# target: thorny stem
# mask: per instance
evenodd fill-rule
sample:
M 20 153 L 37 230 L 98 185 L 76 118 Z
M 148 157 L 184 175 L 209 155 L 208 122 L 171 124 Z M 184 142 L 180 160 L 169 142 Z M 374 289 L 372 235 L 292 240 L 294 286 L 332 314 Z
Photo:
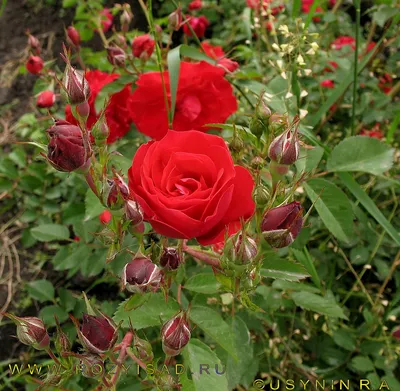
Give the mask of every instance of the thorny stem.
M 114 387 L 120 375 L 121 368 L 125 359 L 127 354 L 127 350 L 130 346 L 132 342 L 133 338 L 133 334 L 130 330 L 124 337 L 120 345 L 120 352 L 119 356 L 117 360 L 117 368 L 111 380 L 111 383 Z
M 48 348 L 45 350 L 46 352 L 56 364 L 62 366 L 64 369 L 65 367 L 58 359 L 53 353 L 50 348 Z
M 147 368 L 145 364 L 137 357 L 132 353 L 130 349 L 127 349 L 126 352 L 127 355 L 142 368 L 142 369 L 147 370 Z

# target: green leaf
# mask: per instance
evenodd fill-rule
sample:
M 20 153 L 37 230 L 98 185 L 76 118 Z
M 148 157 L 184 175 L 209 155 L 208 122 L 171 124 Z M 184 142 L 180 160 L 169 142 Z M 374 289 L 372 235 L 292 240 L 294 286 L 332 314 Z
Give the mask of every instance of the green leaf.
M 350 191 L 369 213 L 385 230 L 393 239 L 396 243 L 396 244 L 400 246 L 400 234 L 386 218 L 379 209 L 374 202 L 365 192 L 355 180 L 351 176 L 349 173 L 339 173 L 339 176 L 342 182 Z
M 43 280 L 38 280 L 30 282 L 27 285 L 27 290 L 30 296 L 35 299 L 41 302 L 49 301 L 53 301 L 55 292 L 53 285 L 50 281 L 42 279 Z
M 305 278 L 310 277 L 303 266 L 287 260 L 282 258 L 277 257 L 273 258 L 267 257 L 263 264 L 261 271 L 261 275 L 268 278 L 281 279 L 291 281 L 298 281 Z
M 295 163 L 297 171 L 301 173 L 304 172 L 309 172 L 316 168 L 321 160 L 325 150 L 321 147 L 317 146 L 312 149 L 307 149 L 301 148 L 299 158 Z
M 86 194 L 85 201 L 85 221 L 87 221 L 101 214 L 105 208 L 101 203 L 97 196 L 95 195 L 91 189 L 88 189 Z
M 342 328 L 335 331 L 334 332 L 332 336 L 336 344 L 346 350 L 350 351 L 354 351 L 356 347 L 356 343 L 355 339 L 351 333 L 347 330 Z
M 327 167 L 329 171 L 358 171 L 367 172 L 376 175 L 382 174 L 392 167 L 394 155 L 394 149 L 374 138 L 362 136 L 355 136 L 347 138 L 339 143 L 333 150 L 327 162 Z
M 42 319 L 46 326 L 51 327 L 56 325 L 54 316 L 57 316 L 58 320 L 62 323 L 68 319 L 68 314 L 64 309 L 57 305 L 53 305 L 49 306 L 43 307 L 38 316 Z
M 146 296 L 149 296 L 149 299 L 140 305 L 128 311 L 125 308 L 128 300 L 120 304 L 113 318 L 118 325 L 122 321 L 122 326 L 126 328 L 130 328 L 130 320 L 134 329 L 140 329 L 153 326 L 157 326 L 173 317 L 179 310 L 179 304 L 171 297 L 168 298 L 167 304 L 164 297 L 161 293 L 147 293 Z
M 321 289 L 321 282 L 315 267 L 312 259 L 306 247 L 305 247 L 302 253 L 301 251 L 291 248 L 291 250 L 295 256 L 298 262 L 300 262 L 305 268 L 309 274 L 310 274 L 313 281 L 316 286 Z
M 56 224 L 43 224 L 31 229 L 30 231 L 33 237 L 40 241 L 46 242 L 56 240 L 65 240 L 69 239 L 70 235 L 68 228 L 62 225 Z
M 220 374 L 216 373 L 216 365 L 219 373 L 224 372 L 224 367 L 220 360 L 210 348 L 198 339 L 191 339 L 183 352 L 186 365 L 191 369 L 194 388 L 197 391 L 208 391 L 212 390 L 225 391 L 229 391 L 226 374 Z
M 217 281 L 213 273 L 201 273 L 191 276 L 186 282 L 184 288 L 191 291 L 199 293 L 208 294 L 212 294 L 218 292 L 219 283 Z
M 280 280 L 275 280 L 272 285 L 273 288 L 278 290 L 293 291 L 302 291 L 314 293 L 319 293 L 320 291 L 319 289 L 309 284 Z
M 307 292 L 301 291 L 303 292 L 295 292 L 291 293 L 291 296 L 297 306 L 299 306 L 307 310 L 313 311 L 330 317 L 338 318 L 347 319 L 347 318 L 343 312 L 342 308 L 337 305 L 334 301 L 325 297 L 322 297 L 313 293 Z
M 181 45 L 173 49 L 168 52 L 167 60 L 170 85 L 171 103 L 171 116 L 170 120 L 172 124 L 174 115 L 176 103 L 176 98 L 178 87 L 180 69 L 181 57 L 182 56 L 188 57 L 195 60 L 201 61 L 205 61 L 215 66 L 215 61 L 206 55 L 198 49 L 187 45 Z
M 254 361 L 253 352 L 254 348 L 251 340 L 250 333 L 244 321 L 238 317 L 232 319 L 231 327 L 234 337 L 234 341 L 236 350 L 239 360 L 235 360 L 230 356 L 227 357 L 226 362 L 226 371 L 229 388 L 230 390 L 234 389 L 236 385 L 245 383 L 242 380 L 251 369 Z M 255 376 L 257 372 L 252 375 Z
M 64 7 L 62 8 L 66 8 L 75 6 L 77 4 L 78 0 L 63 0 L 62 6 Z
M 304 185 L 308 196 L 314 204 L 317 211 L 323 222 L 329 231 L 338 239 L 345 242 L 349 242 L 353 234 L 353 214 L 351 204 L 346 195 L 334 184 L 326 180 L 317 178 L 309 181 Z
M 292 18 L 294 21 L 297 17 L 300 11 L 301 7 L 301 0 L 295 0 L 293 1 L 292 12 Z
M 213 339 L 231 355 L 235 358 L 237 358 L 236 352 L 234 346 L 233 335 L 230 328 L 227 323 L 223 320 L 220 314 L 210 308 L 201 306 L 196 306 L 191 309 L 190 314 L 190 320 L 194 323 Z
M 356 371 L 360 372 L 365 373 L 365 372 L 374 371 L 375 368 L 373 363 L 369 357 L 363 356 L 357 356 L 352 359 L 350 364 Z
M 53 262 L 55 270 L 59 271 L 64 270 L 70 270 L 74 268 L 79 267 L 84 264 L 86 258 L 90 256 L 91 250 L 88 246 L 84 244 L 80 245 L 76 245 L 75 243 L 68 247 L 68 255 L 60 259 L 55 257 L 52 262 Z

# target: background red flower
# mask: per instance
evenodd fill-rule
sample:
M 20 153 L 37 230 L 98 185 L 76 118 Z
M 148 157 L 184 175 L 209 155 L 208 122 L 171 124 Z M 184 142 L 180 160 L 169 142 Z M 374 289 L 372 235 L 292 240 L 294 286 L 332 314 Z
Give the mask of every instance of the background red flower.
M 233 113 L 237 110 L 237 102 L 230 84 L 224 77 L 224 70 L 205 62 L 195 63 L 182 62 L 181 64 L 174 119 L 172 128 L 177 131 L 195 130 L 206 131 L 210 129 L 203 125 L 210 123 L 223 123 Z M 136 83 L 138 87 L 134 92 L 130 101 L 131 117 L 139 131 L 155 139 L 160 139 L 167 133 L 168 127 L 167 111 L 165 105 L 161 77 L 159 71 L 142 74 Z M 168 72 L 163 72 L 168 96 L 170 103 L 170 88 Z

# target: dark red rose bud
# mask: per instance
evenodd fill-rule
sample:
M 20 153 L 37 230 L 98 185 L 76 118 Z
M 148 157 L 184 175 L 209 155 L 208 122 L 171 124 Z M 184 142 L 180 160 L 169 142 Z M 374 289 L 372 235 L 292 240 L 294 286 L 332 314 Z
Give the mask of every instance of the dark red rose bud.
M 84 377 L 89 378 L 99 378 L 103 377 L 105 373 L 105 369 L 103 361 L 97 354 L 92 354 L 86 353 L 88 354 L 76 355 L 80 358 L 79 363 L 79 367 L 80 371 Z
M 134 341 L 134 347 L 136 348 L 136 352 L 139 359 L 146 363 L 150 363 L 152 362 L 154 358 L 154 354 L 153 354 L 151 345 L 148 341 L 138 338 L 140 337 L 135 336 Z
M 261 225 L 261 229 L 265 240 L 274 248 L 281 248 L 290 245 L 295 239 L 301 230 L 303 223 L 303 209 L 300 203 L 295 201 L 288 204 L 269 210 L 264 216 Z
M 162 273 L 160 269 L 147 258 L 143 256 L 139 256 L 134 259 L 125 266 L 123 271 L 122 278 L 123 288 L 126 288 L 128 291 L 133 293 L 138 292 L 145 292 L 152 291 L 154 292 L 159 289 L 162 277 Z
M 110 211 L 109 210 L 105 210 L 99 215 L 99 219 L 102 224 L 107 224 L 111 221 L 112 215 Z
M 70 104 L 77 105 L 83 103 L 87 101 L 90 95 L 90 88 L 83 71 L 77 70 L 68 63 L 67 64 L 63 79 L 63 85 L 67 95 Z
M 191 333 L 188 322 L 186 318 L 186 313 L 181 313 L 176 316 L 164 324 L 161 330 L 161 334 L 163 350 L 167 356 L 174 356 L 178 355 L 181 351 L 188 343 L 191 337 Z
M 171 31 L 172 30 L 178 31 L 180 28 L 182 24 L 183 19 L 182 16 L 182 10 L 180 7 L 177 9 L 168 16 L 168 27 Z
M 400 340 L 400 328 L 396 329 L 398 330 L 393 331 L 392 336 L 397 339 Z
M 155 46 L 155 41 L 151 38 L 149 34 L 144 34 L 146 35 L 139 36 L 135 38 L 134 39 L 132 43 L 132 50 L 133 56 L 141 59 L 145 61 L 146 60 L 151 56 L 154 50 Z
M 78 332 L 79 337 L 83 346 L 90 352 L 96 354 L 101 354 L 110 350 L 114 345 L 118 336 L 117 327 L 110 318 L 103 314 L 96 316 L 85 314 L 83 313 L 82 324 Z
M 210 23 L 208 19 L 204 16 L 203 15 L 199 17 L 190 17 L 189 15 L 187 16 L 188 22 L 183 25 L 183 30 L 184 34 L 188 36 L 192 36 L 192 33 L 191 28 L 199 39 L 200 38 L 204 37 L 205 33 L 206 30 Z M 187 26 L 190 25 L 191 29 Z
M 51 91 L 47 90 L 40 93 L 37 98 L 36 104 L 38 108 L 48 108 L 52 107 L 55 102 L 55 94 Z
M 56 120 L 54 125 L 46 131 L 50 137 L 50 141 L 48 145 L 48 153 L 47 157 L 50 163 L 59 171 L 70 172 L 80 169 L 84 170 L 89 163 L 83 142 L 82 133 L 80 128 L 63 120 Z
M 34 52 L 39 55 L 41 51 L 41 47 L 40 42 L 36 37 L 28 33 L 28 45 L 31 49 Z
M 90 113 L 90 106 L 88 102 L 86 101 L 76 106 L 76 110 L 79 116 L 86 122 L 87 119 Z
M 176 270 L 179 266 L 181 262 L 181 257 L 177 249 L 170 247 L 166 247 L 168 248 L 164 248 L 160 258 L 160 265 L 164 268 L 168 270 Z
M 4 315 L 11 319 L 15 323 L 17 327 L 17 336 L 20 342 L 26 345 L 32 346 L 34 348 L 38 350 L 42 350 L 47 348 L 50 343 L 50 339 L 44 324 L 39 318 L 33 317 L 18 317 L 11 314 L 5 313 Z
M 299 141 L 297 133 L 297 126 L 293 133 L 290 128 L 283 133 L 279 136 L 274 139 L 270 145 L 268 153 L 269 158 L 273 161 L 279 164 L 287 165 L 291 165 L 298 159 L 300 150 Z
M 76 47 L 79 47 L 81 42 L 81 38 L 79 33 L 73 26 L 69 26 L 66 31 L 67 33 L 67 38 L 70 43 L 71 44 Z
M 189 3 L 188 8 L 190 11 L 197 10 L 202 8 L 202 1 L 200 0 L 194 0 Z
M 42 70 L 44 66 L 44 63 L 42 59 L 38 56 L 30 56 L 26 64 L 26 68 L 29 73 L 34 74 L 39 74 Z
M 107 58 L 111 65 L 113 65 L 117 67 L 122 67 L 125 65 L 126 57 L 124 50 L 116 46 L 112 46 L 114 47 L 108 47 L 107 50 Z
M 136 201 L 132 200 L 127 200 L 125 203 L 125 214 L 127 219 L 132 221 L 131 222 L 132 226 L 135 226 L 143 222 L 143 213 L 139 205 Z

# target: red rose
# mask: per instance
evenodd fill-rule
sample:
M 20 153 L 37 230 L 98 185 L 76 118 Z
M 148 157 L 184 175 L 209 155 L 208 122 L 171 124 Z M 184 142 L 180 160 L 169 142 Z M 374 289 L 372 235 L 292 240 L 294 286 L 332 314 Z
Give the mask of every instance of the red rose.
M 128 107 L 128 103 L 131 98 L 131 86 L 127 85 L 120 91 L 112 95 L 107 106 L 105 116 L 110 132 L 106 142 L 111 143 L 117 139 L 122 137 L 129 131 L 131 122 Z M 90 113 L 87 122 L 87 126 L 90 130 L 96 122 L 99 116 L 95 108 L 95 101 L 98 94 L 104 86 L 119 78 L 119 74 L 109 74 L 96 70 L 92 71 L 88 71 L 85 76 L 90 88 L 91 92 L 88 102 L 90 106 Z M 73 116 L 69 105 L 67 105 L 65 110 L 66 114 L 66 120 L 74 124 L 78 124 L 76 120 Z
M 309 13 L 314 2 L 314 0 L 302 0 L 302 12 L 307 13 Z M 317 13 L 322 13 L 323 11 L 323 9 L 322 8 L 318 6 L 315 11 Z M 320 17 L 316 16 L 314 16 L 313 19 L 315 22 L 319 22 L 321 20 Z
M 130 190 L 143 210 L 145 218 L 159 234 L 174 238 L 196 238 L 203 246 L 223 241 L 225 233 L 233 234 L 241 228 L 240 219 L 248 219 L 252 216 L 255 206 L 252 196 L 254 182 L 249 172 L 241 166 L 235 166 L 226 144 L 222 138 L 196 131 L 178 132 L 170 130 L 162 140 L 149 142 L 141 146 L 136 153 L 131 167 L 128 173 Z
M 257 10 L 262 8 L 266 9 L 268 5 L 272 0 L 246 0 L 246 3 L 247 7 L 254 9 L 258 9 Z
M 239 68 L 239 64 L 236 62 L 227 58 L 222 58 L 217 62 L 217 66 L 222 68 L 223 69 L 227 72 L 233 72 Z
M 104 8 L 100 13 L 101 17 L 101 23 L 103 27 L 103 32 L 105 32 L 109 31 L 113 23 L 113 16 L 109 9 L 108 8 Z
M 55 102 L 55 95 L 52 91 L 48 90 L 42 92 L 38 95 L 36 103 L 37 107 L 42 108 L 50 108 Z
M 184 131 L 193 129 L 203 131 L 210 130 L 203 125 L 211 123 L 223 123 L 233 113 L 237 110 L 237 102 L 229 82 L 224 79 L 224 70 L 205 62 L 195 63 L 181 62 L 175 113 L 172 128 L 177 131 Z M 150 72 L 141 75 L 136 83 L 138 87 L 134 92 L 130 101 L 131 116 L 139 131 L 159 141 L 166 133 L 169 128 L 160 72 Z M 170 102 L 170 90 L 169 75 L 167 71 L 163 74 L 169 100 Z
M 376 123 L 372 129 L 371 130 L 363 129 L 362 130 L 360 133 L 361 136 L 365 136 L 374 138 L 381 139 L 385 136 L 384 135 L 380 128 L 380 123 Z
M 218 60 L 224 57 L 225 55 L 224 51 L 221 46 L 215 46 L 207 42 L 203 42 L 202 41 L 201 46 L 204 51 L 206 55 L 216 60 Z
M 183 30 L 184 34 L 188 36 L 192 36 L 192 32 L 188 26 L 188 23 L 198 38 L 204 37 L 206 29 L 209 25 L 210 23 L 208 19 L 204 16 L 196 17 L 191 17 L 187 15 L 188 22 L 183 25 Z
M 328 62 L 329 66 L 325 67 L 324 70 L 326 72 L 332 72 L 338 68 L 338 64 L 334 61 L 330 61 Z
M 353 37 L 349 36 L 342 36 L 340 37 L 339 37 L 332 42 L 331 47 L 336 50 L 340 50 L 341 49 L 345 46 L 349 46 L 353 49 L 351 50 L 355 50 L 355 40 Z
M 202 8 L 202 1 L 200 0 L 194 0 L 189 3 L 188 8 L 190 11 L 197 10 Z
M 327 79 L 328 80 L 324 80 L 320 82 L 320 85 L 325 88 L 333 89 L 335 87 L 334 82 L 333 80 Z
M 144 60 L 147 60 L 152 54 L 154 50 L 155 46 L 155 41 L 151 38 L 149 34 L 144 34 L 146 35 L 139 36 L 135 38 L 134 39 L 132 43 L 132 52 L 134 57 L 140 58 Z
M 30 56 L 26 64 L 26 68 L 28 72 L 32 74 L 36 74 L 40 73 L 43 68 L 44 64 L 43 59 L 38 56 Z

